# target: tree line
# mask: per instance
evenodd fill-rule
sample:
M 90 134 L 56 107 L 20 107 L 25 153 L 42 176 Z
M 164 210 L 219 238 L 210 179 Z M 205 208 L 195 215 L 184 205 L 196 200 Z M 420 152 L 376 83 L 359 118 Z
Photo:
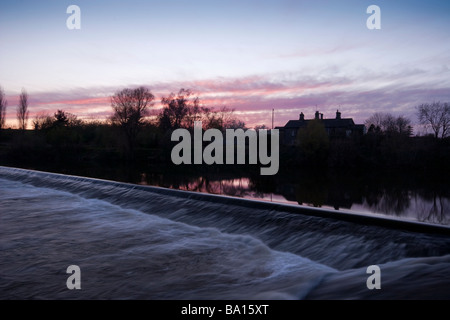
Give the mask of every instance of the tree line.
M 84 121 L 75 115 L 59 108 L 52 116 L 48 113 L 38 113 L 31 122 L 33 130 L 26 130 L 29 119 L 29 110 L 28 95 L 25 90 L 22 91 L 17 108 L 17 118 L 22 136 L 17 136 L 11 145 L 16 159 L 27 158 L 25 150 L 36 149 L 34 154 L 39 153 L 42 158 L 52 159 L 56 157 L 66 159 L 72 155 L 76 158 L 88 149 L 94 153 L 103 150 L 110 149 L 115 156 L 133 160 L 137 151 L 142 153 L 143 149 L 167 149 L 172 131 L 179 128 L 193 128 L 194 121 L 201 121 L 204 129 L 214 128 L 224 130 L 230 128 L 245 128 L 245 123 L 237 118 L 234 110 L 225 106 L 218 108 L 204 106 L 197 95 L 188 89 L 181 89 L 176 93 L 172 93 L 161 98 L 161 103 L 163 107 L 155 117 L 148 117 L 155 105 L 155 96 L 150 90 L 144 87 L 128 88 L 118 91 L 110 98 L 112 114 L 106 121 Z M 0 87 L 0 128 L 4 128 L 7 103 L 4 92 Z M 48 156 L 43 156 L 50 147 L 52 154 Z M 7 135 L 14 136 L 13 132 Z
M 192 128 L 194 121 L 202 121 L 206 129 L 211 128 L 244 128 L 246 124 L 233 115 L 233 110 L 223 106 L 219 111 L 209 107 L 201 106 L 199 98 L 189 89 L 181 89 L 177 94 L 173 93 L 166 97 L 162 97 L 161 102 L 164 106 L 157 118 L 159 127 L 163 130 L 174 130 L 180 128 Z M 143 123 L 149 112 L 149 108 L 154 105 L 155 96 L 145 87 L 140 87 L 133 89 L 127 88 L 117 92 L 111 97 L 111 105 L 114 113 L 110 119 L 111 123 L 122 126 L 129 142 L 137 135 L 139 126 Z M 446 138 L 450 132 L 450 103 L 433 102 L 421 104 L 416 107 L 416 113 L 419 123 L 432 131 L 435 137 Z M 388 134 L 398 132 L 412 135 L 411 119 L 403 116 L 395 117 L 391 114 L 376 112 L 364 122 L 369 132 L 383 132 Z M 23 89 L 19 96 L 19 103 L 16 109 L 17 119 L 21 130 L 26 130 L 29 117 L 28 93 Z M 0 87 L 0 129 L 5 127 L 7 100 L 2 87 Z M 33 121 L 34 129 L 41 129 L 42 125 L 47 126 L 51 121 L 51 116 L 39 114 Z M 263 124 L 257 128 L 267 128 Z
M 245 128 L 245 123 L 238 118 L 233 109 L 227 107 L 215 108 L 203 105 L 198 96 L 188 89 L 182 89 L 161 98 L 162 108 L 156 116 L 150 119 L 149 115 L 155 104 L 155 95 L 145 87 L 125 88 L 117 92 L 110 98 L 112 114 L 106 121 L 83 121 L 73 114 L 59 109 L 52 115 L 45 113 L 37 114 L 32 121 L 33 131 L 26 130 L 29 119 L 29 101 L 27 92 L 23 89 L 20 94 L 16 114 L 20 130 L 26 138 L 20 136 L 12 138 L 14 134 L 10 134 L 12 140 L 8 150 L 3 149 L 3 154 L 9 154 L 9 158 L 28 159 L 30 153 L 42 160 L 67 159 L 72 158 L 77 161 L 84 157 L 95 161 L 99 160 L 110 161 L 115 158 L 133 159 L 137 155 L 147 161 L 150 154 L 156 153 L 162 162 L 171 160 L 164 156 L 171 143 L 170 136 L 172 131 L 179 128 L 192 129 L 195 121 L 201 121 L 205 130 L 212 128 L 223 130 L 231 128 Z M 401 165 L 429 158 L 422 154 L 427 153 L 433 160 L 446 159 L 448 153 L 441 148 L 444 144 L 436 142 L 449 136 L 450 116 L 450 103 L 433 102 L 417 105 L 416 112 L 418 122 L 431 130 L 435 141 L 429 141 L 422 137 L 413 137 L 412 120 L 404 116 L 396 116 L 386 113 L 374 113 L 364 122 L 368 132 L 360 139 L 334 139 L 328 136 L 319 122 L 311 121 L 309 127 L 299 131 L 297 148 L 285 148 L 280 155 L 281 160 L 294 165 L 327 163 L 328 166 L 354 166 L 362 163 L 386 165 L 393 164 Z M 0 129 L 4 128 L 7 103 L 4 92 L 0 87 Z M 263 125 L 254 129 L 267 128 Z M 437 145 L 441 147 L 430 150 Z
M 429 104 L 422 104 L 417 107 L 417 115 L 421 123 L 432 128 L 433 133 L 428 135 L 413 135 L 413 129 L 411 120 L 404 116 L 393 116 L 392 114 L 376 112 L 365 121 L 366 133 L 362 135 L 358 134 L 347 135 L 328 133 L 322 121 L 318 119 L 310 121 L 305 128 L 298 130 L 295 145 L 282 148 L 280 158 L 285 160 L 286 167 L 295 166 L 330 168 L 361 168 L 365 169 L 388 168 L 399 170 L 439 170 L 446 167 L 450 161 L 450 139 L 448 139 L 449 111 L 448 104 L 436 102 Z
M 180 128 L 187 128 L 192 127 L 194 121 L 203 121 L 205 128 L 245 128 L 245 123 L 237 119 L 234 114 L 234 109 L 230 109 L 226 107 L 221 107 L 219 111 L 211 107 L 201 106 L 199 97 L 194 95 L 191 90 L 182 88 L 177 94 L 173 93 L 166 97 L 162 97 L 161 102 L 164 107 L 160 114 L 158 114 L 157 119 L 158 125 L 164 130 L 174 130 Z M 111 97 L 111 106 L 113 110 L 113 115 L 108 119 L 111 123 L 126 127 L 126 134 L 131 137 L 135 135 L 135 127 L 144 123 L 146 118 L 149 114 L 150 107 L 154 106 L 155 97 L 150 90 L 144 87 L 140 87 L 133 89 L 127 88 L 117 92 Z M 17 107 L 17 119 L 19 123 L 19 129 L 26 130 L 29 117 L 29 112 L 28 93 L 23 89 L 19 97 L 19 103 Z M 4 128 L 6 116 L 7 101 L 6 96 L 2 88 L 0 86 L 0 129 Z M 39 114 L 33 121 L 34 129 L 40 129 L 40 125 L 51 120 L 51 116 L 47 114 Z
M 431 129 L 435 138 L 444 138 L 448 136 L 450 132 L 450 103 L 432 102 L 434 103 L 427 103 L 421 104 L 416 107 L 416 114 L 419 124 L 423 125 L 427 129 Z M 373 132 L 389 134 L 393 134 L 397 133 L 404 134 L 411 136 L 413 131 L 411 124 L 411 120 L 409 118 L 402 116 L 395 117 L 390 114 L 376 112 L 364 122 L 369 132 L 373 133 Z

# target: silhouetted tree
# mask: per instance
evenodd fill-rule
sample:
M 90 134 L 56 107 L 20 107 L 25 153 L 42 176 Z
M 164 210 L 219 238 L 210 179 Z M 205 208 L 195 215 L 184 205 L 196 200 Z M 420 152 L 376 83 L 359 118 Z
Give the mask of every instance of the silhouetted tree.
M 57 110 L 57 111 L 54 115 L 55 120 L 54 121 L 54 125 L 64 126 L 69 127 L 81 126 L 82 124 L 82 120 L 78 119 L 76 115 L 66 112 L 62 110 Z
M 245 123 L 237 118 L 234 114 L 234 109 L 230 109 L 224 106 L 217 111 L 212 108 L 205 107 L 200 105 L 200 99 L 192 93 L 192 91 L 188 89 L 182 89 L 176 94 L 172 93 L 167 97 L 163 97 L 161 101 L 164 106 L 165 106 L 158 117 L 159 127 L 165 131 L 171 131 L 180 128 L 193 128 L 195 121 L 202 121 L 202 125 L 205 130 L 207 129 L 214 128 L 221 130 L 234 128 L 235 129 L 245 127 Z
M 320 120 L 314 119 L 316 120 L 309 121 L 306 127 L 298 131 L 297 138 L 297 144 L 305 155 L 306 160 L 315 162 L 318 164 L 320 164 L 327 159 L 329 148 L 329 138 L 327 133 L 323 124 Z
M 186 128 L 193 127 L 193 122 L 202 120 L 202 109 L 199 105 L 199 97 L 193 97 L 193 93 L 188 89 L 181 89 L 176 95 L 172 93 L 167 97 L 163 97 L 160 102 L 165 106 L 159 115 L 158 118 L 160 128 L 164 130 L 174 130 L 180 128 Z
M 60 110 L 58 110 L 54 115 L 56 124 L 60 125 L 65 126 L 67 125 L 69 121 L 67 116 L 64 111 Z
M 383 120 L 382 125 L 383 130 L 386 134 L 391 135 L 395 134 L 408 135 L 410 134 L 410 131 L 408 127 L 410 127 L 411 120 L 405 117 L 401 116 L 395 117 L 390 114 L 386 114 Z
M 253 128 L 257 131 L 263 129 L 269 130 L 268 129 L 270 128 L 268 127 L 264 124 L 261 125 L 257 125 Z
M 408 136 L 410 136 L 412 135 L 412 131 L 411 120 L 408 118 L 402 116 L 398 116 L 395 121 L 395 125 L 396 131 L 400 134 Z
M 204 124 L 205 129 L 214 128 L 221 130 L 228 129 L 239 129 L 237 128 L 245 129 L 245 122 L 238 119 L 234 113 L 235 110 L 224 106 L 217 111 L 210 109 L 206 112 L 204 117 L 205 125 Z
M 4 91 L 3 90 L 1 86 L 0 89 L 0 130 L 4 127 L 5 123 L 6 115 L 7 102 Z
M 45 113 L 38 113 L 32 121 L 34 129 L 37 131 L 38 130 L 45 130 L 50 128 L 53 126 L 53 122 L 54 122 L 52 118 L 49 114 Z
M 240 128 L 244 129 L 245 127 L 245 123 L 237 118 L 235 114 L 234 115 L 235 109 L 231 109 L 225 106 L 218 111 L 218 113 L 221 120 L 222 118 L 222 124 L 224 129 L 235 129 Z
M 224 129 L 246 129 L 246 127 L 245 122 L 237 119 L 233 119 L 225 123 Z
M 19 124 L 19 129 L 24 130 L 26 129 L 29 115 L 28 106 L 28 95 L 25 90 L 22 90 L 21 94 L 20 95 L 19 104 L 17 108 L 17 116 Z
M 205 119 L 204 128 L 207 129 L 216 129 L 223 130 L 223 122 L 221 118 L 217 115 L 217 112 L 207 112 L 209 113 L 205 114 Z
M 369 125 L 368 132 L 370 134 L 380 134 L 381 132 L 381 127 L 377 126 L 374 126 L 376 125 L 372 123 Z
M 38 113 L 33 120 L 33 126 L 35 130 L 44 130 L 49 129 L 55 127 L 78 127 L 83 125 L 83 120 L 78 119 L 76 115 L 66 112 L 62 110 L 57 110 L 53 117 L 46 113 Z
M 450 126 L 450 104 L 448 103 L 434 102 L 430 104 L 428 103 L 422 104 L 417 107 L 417 116 L 420 124 L 424 125 L 431 128 L 434 133 L 435 138 L 438 138 L 440 132 L 442 139 L 448 135 Z
M 385 116 L 385 114 L 378 112 L 376 112 L 368 118 L 365 122 L 366 127 L 368 128 L 368 132 L 377 133 L 381 133 L 382 128 Z
M 377 112 L 375 113 L 366 120 L 365 123 L 369 133 L 378 134 L 382 133 L 390 135 L 394 134 L 411 135 L 412 132 L 411 121 L 410 119 L 403 116 L 396 117 L 390 114 Z
M 148 114 L 148 108 L 153 106 L 154 95 L 146 88 L 142 87 L 134 89 L 124 89 L 116 93 L 111 99 L 111 103 L 114 113 L 111 119 L 112 123 L 121 127 L 126 137 L 129 154 L 132 158 L 134 151 L 137 136 L 143 124 L 145 116 Z

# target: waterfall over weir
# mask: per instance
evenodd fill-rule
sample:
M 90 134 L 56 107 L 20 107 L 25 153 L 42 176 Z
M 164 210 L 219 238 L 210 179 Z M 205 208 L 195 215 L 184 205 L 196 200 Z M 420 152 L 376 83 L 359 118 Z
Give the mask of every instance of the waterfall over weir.
M 329 299 L 394 299 L 417 298 L 450 299 L 450 228 L 308 208 L 194 193 L 94 179 L 12 168 L 0 167 L 0 299 Z M 368 290 L 366 268 L 371 265 L 379 265 L 381 272 L 381 290 Z M 68 265 L 78 265 L 81 270 L 81 290 L 67 290 Z

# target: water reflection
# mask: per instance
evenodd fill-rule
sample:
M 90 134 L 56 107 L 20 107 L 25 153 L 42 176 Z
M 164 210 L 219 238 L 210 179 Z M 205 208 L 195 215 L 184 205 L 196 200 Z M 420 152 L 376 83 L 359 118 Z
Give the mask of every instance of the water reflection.
M 242 168 L 231 172 L 225 172 L 221 169 L 209 170 L 175 167 L 145 167 L 123 166 L 125 167 L 81 168 L 80 167 L 60 170 L 58 172 L 111 180 L 207 193 L 304 205 L 308 206 L 332 208 L 339 210 L 343 209 L 369 213 L 378 213 L 400 218 L 445 225 L 450 225 L 450 172 L 421 173 L 417 172 L 339 172 L 323 172 L 319 170 L 301 170 L 285 172 L 281 171 L 276 176 L 261 176 L 258 169 L 254 172 Z M 44 168 L 40 169 L 46 171 L 53 171 Z
M 150 175 L 150 178 L 147 178 L 147 174 L 143 173 L 141 176 L 141 180 L 138 184 L 149 185 L 153 185 L 181 190 L 207 193 L 248 198 L 263 198 L 265 194 L 255 191 L 249 178 L 241 178 L 223 179 L 217 180 L 211 179 L 206 176 L 192 177 L 183 177 L 158 174 L 154 175 Z
M 418 179 L 413 183 L 404 177 L 386 175 L 383 179 L 377 176 L 366 176 L 359 174 L 309 174 L 301 173 L 294 175 L 270 177 L 262 177 L 258 175 L 224 177 L 220 174 L 210 175 L 193 175 L 141 173 L 139 183 L 183 190 L 278 202 L 293 203 L 309 206 L 333 208 L 337 210 L 344 209 L 384 214 L 401 218 L 446 225 L 450 225 L 450 197 L 446 181 L 436 181 L 427 176 L 425 180 Z
M 414 199 L 414 202 L 416 206 L 418 215 L 418 220 L 421 221 L 430 222 L 440 224 L 448 225 L 450 224 L 449 204 L 449 198 L 445 198 L 440 195 L 434 195 L 432 201 L 427 201 L 423 199 L 416 196 Z

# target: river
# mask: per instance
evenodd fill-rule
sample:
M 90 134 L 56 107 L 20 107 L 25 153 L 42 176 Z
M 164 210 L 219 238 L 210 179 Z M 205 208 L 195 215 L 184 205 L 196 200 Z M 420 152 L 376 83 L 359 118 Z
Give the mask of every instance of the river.
M 0 263 L 0 299 L 329 299 L 408 299 L 427 298 L 449 299 L 450 241 L 448 228 L 441 232 L 415 232 L 400 228 L 389 228 L 378 225 L 351 222 L 299 213 L 250 202 L 242 205 L 238 202 L 215 196 L 194 199 L 190 193 L 95 179 L 0 167 L 0 247 L 2 253 Z M 81 290 L 68 290 L 66 269 L 71 264 L 81 268 Z M 378 265 L 381 271 L 381 289 L 369 290 L 366 284 L 368 278 L 367 269 L 369 265 Z

